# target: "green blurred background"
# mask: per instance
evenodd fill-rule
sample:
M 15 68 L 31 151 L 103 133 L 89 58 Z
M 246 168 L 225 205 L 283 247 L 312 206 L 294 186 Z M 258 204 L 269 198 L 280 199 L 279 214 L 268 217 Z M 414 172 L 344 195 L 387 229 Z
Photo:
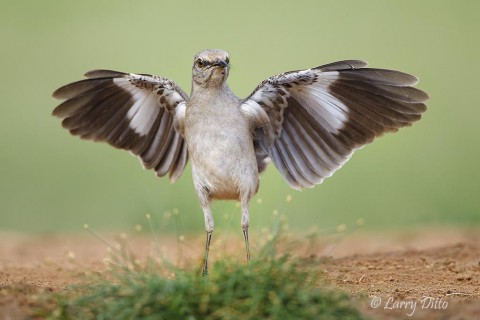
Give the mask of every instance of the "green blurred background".
M 472 1 L 190 1 L 3 1 L 0 5 L 1 68 L 0 147 L 0 230 L 27 232 L 72 232 L 81 230 L 85 222 L 100 230 L 125 230 L 144 220 L 145 213 L 150 212 L 158 220 L 165 211 L 178 207 L 182 228 L 189 231 L 203 230 L 203 219 L 191 181 L 190 168 L 175 185 L 141 168 L 139 161 L 125 152 L 70 136 L 50 113 L 58 103 L 50 95 L 59 86 L 82 78 L 84 72 L 97 68 L 161 75 L 174 80 L 189 93 L 192 60 L 195 53 L 204 48 L 222 48 L 230 53 L 232 67 L 229 83 L 238 96 L 247 96 L 263 78 L 286 71 L 311 67 L 343 59 L 365 59 L 373 66 L 401 70 L 418 76 L 421 80 L 419 87 L 431 95 L 428 111 L 420 122 L 393 135 L 386 136 L 356 153 L 351 161 L 321 186 L 301 192 L 291 190 L 272 166 L 262 178 L 260 191 L 252 205 L 252 225 L 256 228 L 268 226 L 274 208 L 287 215 L 291 226 L 300 231 L 310 227 L 329 228 L 344 223 L 348 225 L 363 217 L 369 229 L 410 228 L 420 226 L 454 225 L 465 226 L 480 225 L 479 175 L 480 151 L 478 128 L 479 106 L 480 1 Z M 216 203 L 214 213 L 218 228 L 238 227 L 240 218 L 234 203 Z M 294 198 L 290 204 L 284 200 L 289 193 Z

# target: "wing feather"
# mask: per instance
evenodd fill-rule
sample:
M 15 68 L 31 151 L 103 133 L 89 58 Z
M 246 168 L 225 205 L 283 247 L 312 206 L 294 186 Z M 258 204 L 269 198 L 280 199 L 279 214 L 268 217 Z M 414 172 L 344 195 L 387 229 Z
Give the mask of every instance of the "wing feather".
M 348 161 L 355 150 L 362 147 L 387 132 L 394 132 L 419 120 L 426 109 L 425 101 L 429 98 L 428 94 L 414 87 L 419 82 L 416 77 L 406 73 L 392 70 L 365 68 L 367 63 L 357 60 L 348 60 L 333 63 L 306 70 L 287 72 L 270 78 L 264 81 L 243 101 L 242 108 L 254 114 L 260 112 L 254 108 L 262 108 L 267 114 L 270 121 L 255 130 L 255 144 L 262 147 L 257 149 L 257 158 L 262 159 L 268 156 L 290 185 L 295 188 L 306 188 L 318 184 L 331 175 Z
M 275 141 L 269 149 L 272 159 L 275 159 L 275 164 L 276 166 L 290 185 L 294 188 L 299 190 L 303 187 L 301 183 L 303 180 L 299 175 L 295 167 L 292 163 L 285 150 L 283 145 L 279 141 Z
M 163 176 L 169 172 L 174 164 L 174 159 L 177 158 L 182 145 L 181 139 L 182 139 L 180 135 L 176 134 L 171 134 L 171 140 L 168 148 L 166 148 L 165 152 L 161 160 L 155 168 L 158 176 Z M 174 129 L 172 128 L 169 130 L 174 131 Z
M 56 98 L 65 100 L 53 111 L 53 115 L 62 119 L 62 125 L 74 135 L 79 136 L 83 139 L 106 142 L 117 148 L 124 149 L 139 157 L 145 168 L 155 170 L 158 176 L 165 176 L 168 172 L 172 182 L 178 179 L 185 168 L 188 158 L 187 148 L 181 133 L 176 131 L 175 127 L 182 127 L 184 112 L 177 115 L 177 106 L 186 101 L 188 97 L 183 90 L 170 80 L 155 76 L 126 73 L 108 70 L 93 70 L 85 74 L 87 79 L 68 84 L 56 90 L 52 95 Z
M 284 131 L 282 132 L 282 136 L 285 132 L 289 141 L 286 141 L 290 146 L 295 157 L 296 161 L 299 165 L 299 169 L 303 174 L 304 177 L 310 182 L 312 186 L 319 183 L 323 178 L 325 174 L 325 170 L 314 161 L 314 154 L 311 146 L 308 142 L 306 137 L 298 135 L 293 125 L 290 121 L 286 121 L 284 125 Z
M 297 137 L 301 137 L 307 141 L 310 147 L 311 152 L 309 156 L 313 162 L 323 170 L 322 175 L 323 177 L 327 177 L 330 171 L 334 170 L 344 159 L 340 157 L 337 157 L 335 152 L 332 151 L 312 128 L 308 122 L 302 120 L 302 116 L 294 114 L 293 112 L 289 112 L 287 116 L 287 123 L 291 126 L 296 133 Z
M 313 186 L 311 177 L 313 173 L 309 167 L 305 162 L 299 150 L 297 150 L 296 146 L 289 137 L 289 133 L 284 126 L 284 129 L 279 140 L 284 148 L 284 151 L 293 166 L 296 170 L 296 174 L 303 181 L 303 185 L 309 186 Z
M 173 162 L 173 167 L 169 172 L 169 177 L 171 181 L 176 181 L 181 175 L 185 167 L 188 160 L 188 154 L 187 145 L 185 140 L 183 140 L 181 149 L 176 161 Z

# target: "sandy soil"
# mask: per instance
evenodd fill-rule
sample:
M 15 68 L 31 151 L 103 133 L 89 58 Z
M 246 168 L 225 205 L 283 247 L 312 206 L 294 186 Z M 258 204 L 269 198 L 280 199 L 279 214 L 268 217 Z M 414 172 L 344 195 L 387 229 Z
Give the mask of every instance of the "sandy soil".
M 319 267 L 326 277 L 322 285 L 339 287 L 353 294 L 358 299 L 363 312 L 381 319 L 480 319 L 480 230 L 437 229 L 407 232 L 396 232 L 365 234 L 358 233 L 343 237 L 337 235 L 321 237 L 314 245 L 300 248 L 298 253 L 326 257 Z M 0 319 L 20 319 L 29 318 L 33 307 L 38 304 L 39 298 L 44 292 L 57 292 L 70 285 L 87 281 L 89 273 L 105 271 L 107 267 L 103 261 L 108 255 L 105 245 L 88 235 L 66 236 L 25 236 L 16 234 L 0 233 Z M 194 236 L 184 239 L 182 250 L 178 250 L 176 237 L 160 238 L 161 246 L 172 260 L 188 261 L 200 264 L 204 237 Z M 232 250 L 232 246 L 243 245 L 242 238 L 222 235 L 212 245 L 212 262 L 227 252 L 236 252 L 242 261 L 243 250 Z M 151 236 L 137 236 L 127 242 L 138 257 L 148 256 L 152 249 Z M 114 239 L 115 235 L 106 235 L 105 239 Z

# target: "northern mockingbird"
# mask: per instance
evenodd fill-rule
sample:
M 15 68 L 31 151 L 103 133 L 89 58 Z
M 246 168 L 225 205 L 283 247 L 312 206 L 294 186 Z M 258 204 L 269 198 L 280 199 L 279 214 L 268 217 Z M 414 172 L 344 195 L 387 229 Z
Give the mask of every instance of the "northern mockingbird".
M 194 185 L 203 211 L 207 236 L 202 274 L 207 274 L 208 251 L 214 226 L 211 204 L 212 200 L 235 200 L 241 203 L 241 224 L 245 239 L 247 260 L 250 256 L 248 235 L 249 219 L 249 202 L 259 188 L 259 173 L 265 170 L 268 160 L 272 162 L 290 186 L 296 189 L 312 187 L 331 175 L 350 159 L 354 151 L 386 132 L 394 132 L 419 120 L 426 107 L 424 103 L 429 97 L 426 93 L 413 87 L 418 81 L 417 77 L 397 71 L 366 68 L 367 63 L 359 60 L 340 61 L 305 70 L 287 72 L 265 79 L 246 99 L 239 98 L 232 92 L 227 83 L 230 67 L 228 52 L 216 50 L 203 50 L 195 55 L 192 70 L 192 89 L 189 97 L 174 81 L 152 75 L 127 73 L 105 70 L 95 70 L 85 73 L 86 79 L 63 86 L 53 93 L 54 98 L 66 100 L 53 110 L 53 115 L 63 119 L 62 124 L 71 134 L 95 141 L 104 141 L 117 148 L 124 149 L 139 157 L 145 168 L 154 170 L 160 178 L 168 173 L 172 183 L 179 179 L 190 157 Z

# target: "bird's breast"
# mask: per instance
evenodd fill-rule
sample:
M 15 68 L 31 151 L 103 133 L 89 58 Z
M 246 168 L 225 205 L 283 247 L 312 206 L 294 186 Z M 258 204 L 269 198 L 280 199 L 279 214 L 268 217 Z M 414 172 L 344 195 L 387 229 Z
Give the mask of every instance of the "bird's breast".
M 254 192 L 258 186 L 258 172 L 252 137 L 252 133 L 247 121 L 237 108 L 228 107 L 208 108 L 195 107 L 187 108 L 185 123 L 185 136 L 192 165 L 192 171 L 194 183 L 203 186 L 210 191 L 213 198 L 224 199 L 238 199 L 240 192 Z

